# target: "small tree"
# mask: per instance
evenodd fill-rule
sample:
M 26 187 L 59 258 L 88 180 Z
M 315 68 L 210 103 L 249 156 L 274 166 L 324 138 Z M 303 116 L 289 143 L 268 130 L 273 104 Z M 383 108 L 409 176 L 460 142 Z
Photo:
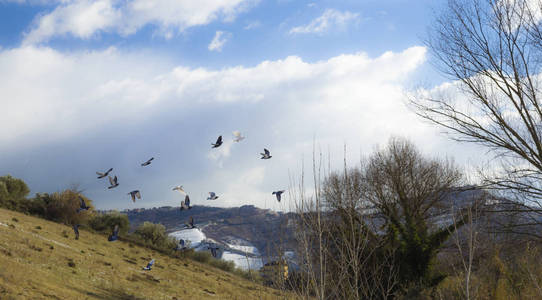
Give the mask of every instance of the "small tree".
M 29 188 L 23 180 L 15 178 L 9 175 L 0 177 L 0 206 L 9 209 L 19 209 L 29 192 Z
M 167 236 L 165 232 L 165 227 L 161 224 L 156 224 L 146 221 L 136 229 L 134 233 L 142 239 L 145 243 L 161 248 L 173 248 L 176 243 L 173 239 Z
M 127 233 L 130 227 L 130 223 L 127 215 L 119 213 L 118 211 L 113 211 L 106 213 L 99 213 L 95 215 L 89 220 L 88 225 L 94 230 L 100 232 L 111 233 L 111 231 L 117 224 L 119 227 L 119 233 L 123 234 Z
M 438 283 L 444 277 L 434 273 L 431 267 L 437 252 L 456 227 L 463 224 L 462 219 L 451 226 L 442 226 L 434 223 L 438 216 L 447 213 L 450 193 L 463 184 L 461 172 L 451 162 L 423 157 L 409 141 L 393 138 L 385 149 L 377 152 L 370 157 L 364 170 L 365 184 L 365 193 L 360 197 L 369 203 L 376 212 L 376 217 L 383 222 L 382 227 L 391 246 L 396 249 L 396 262 L 399 269 L 400 282 L 405 286 L 412 283 L 424 286 L 432 286 Z

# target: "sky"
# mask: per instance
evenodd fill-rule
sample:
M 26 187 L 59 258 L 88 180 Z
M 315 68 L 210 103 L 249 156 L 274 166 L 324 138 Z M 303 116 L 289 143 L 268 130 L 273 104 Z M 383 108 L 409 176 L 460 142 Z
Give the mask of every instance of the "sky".
M 283 211 L 292 205 L 287 193 L 279 204 L 270 192 L 291 188 L 292 179 L 299 179 L 303 167 L 310 172 L 314 149 L 329 158 L 332 169 L 340 168 L 347 147 L 346 161 L 352 166 L 394 136 L 409 138 L 427 155 L 453 158 L 461 166 L 470 164 L 481 151 L 473 147 L 452 142 L 436 128 L 420 120 L 406 105 L 407 93 L 421 86 L 430 88 L 445 84 L 447 80 L 433 69 L 429 52 L 423 42 L 434 15 L 445 0 L 326 0 L 318 1 L 284 0 L 0 0 L 0 173 L 22 178 L 34 193 L 59 191 L 76 185 L 101 209 L 178 206 L 184 197 L 171 189 L 182 184 L 194 204 L 228 207 L 250 204 Z M 95 171 L 103 172 L 111 167 L 119 180 L 119 187 L 109 190 L 107 179 L 96 179 Z M 141 190 L 142 199 L 133 204 L 127 192 Z M 232 142 L 232 132 L 238 130 L 247 138 L 239 143 Z M 272 159 L 262 161 L 259 154 L 265 147 L 271 151 Z M 211 145 L 221 134 L 225 145 L 211 150 Z M 205 200 L 211 190 L 220 197 L 214 201 Z M 150 166 L 139 165 L 151 157 L 155 158 Z

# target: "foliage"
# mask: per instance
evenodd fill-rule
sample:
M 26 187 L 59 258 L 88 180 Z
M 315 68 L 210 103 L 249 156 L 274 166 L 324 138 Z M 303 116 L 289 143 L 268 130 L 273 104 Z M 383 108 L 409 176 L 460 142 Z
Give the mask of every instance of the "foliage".
M 165 227 L 161 224 L 156 224 L 149 222 L 145 222 L 139 226 L 133 234 L 143 240 L 146 244 L 154 246 L 160 248 L 170 249 L 174 248 L 177 244 L 175 240 L 167 235 L 165 231 Z
M 25 204 L 21 204 L 26 200 L 25 198 L 28 194 L 30 190 L 24 181 L 20 179 L 15 178 L 9 175 L 0 177 L 0 207 L 16 210 Z
M 34 198 L 29 200 L 26 208 L 26 212 L 46 218 L 46 219 L 65 224 L 86 224 L 93 214 L 94 208 L 91 200 L 87 198 L 78 191 L 71 189 L 67 189 L 62 192 L 56 192 L 51 194 L 45 193 L 38 193 Z M 88 210 L 78 211 L 80 204 L 80 198 L 84 199 L 87 206 L 90 207 Z
M 92 229 L 98 232 L 104 232 L 110 234 L 115 225 L 119 225 L 119 234 L 125 234 L 128 232 L 130 225 L 127 215 L 114 211 L 112 212 L 95 214 L 89 221 L 88 224 Z

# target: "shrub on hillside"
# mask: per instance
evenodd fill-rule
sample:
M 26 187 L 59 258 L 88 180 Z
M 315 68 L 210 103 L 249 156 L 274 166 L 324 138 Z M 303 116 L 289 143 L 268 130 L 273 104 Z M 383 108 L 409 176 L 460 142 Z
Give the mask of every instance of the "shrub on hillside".
M 78 191 L 72 189 L 68 189 L 61 192 L 56 192 L 51 194 L 45 193 L 39 193 L 32 199 L 28 201 L 26 208 L 26 212 L 43 217 L 49 220 L 66 224 L 86 224 L 93 214 L 93 209 L 92 201 L 79 193 Z M 78 208 L 80 207 L 80 198 L 84 199 L 86 204 L 91 209 L 78 212 Z
M 165 232 L 165 227 L 160 224 L 156 224 L 149 222 L 145 222 L 138 227 L 134 233 L 134 235 L 142 240 L 145 244 L 154 246 L 154 247 L 166 249 L 172 249 L 177 245 L 176 241 L 172 238 L 167 236 Z
M 115 211 L 107 213 L 100 213 L 95 215 L 88 221 L 88 225 L 94 230 L 99 232 L 103 232 L 110 233 L 112 229 L 115 225 L 119 225 L 119 234 L 125 234 L 128 232 L 130 225 L 127 215 Z
M 23 206 L 29 191 L 29 188 L 23 180 L 15 178 L 9 175 L 4 176 L 0 177 L 0 207 L 15 210 L 19 210 L 21 206 Z

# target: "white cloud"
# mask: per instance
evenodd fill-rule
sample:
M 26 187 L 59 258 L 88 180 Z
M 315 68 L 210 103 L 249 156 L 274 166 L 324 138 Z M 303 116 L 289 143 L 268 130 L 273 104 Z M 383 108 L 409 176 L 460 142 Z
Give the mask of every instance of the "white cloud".
M 345 54 L 309 64 L 296 55 L 273 61 L 265 61 L 253 66 L 238 66 L 215 70 L 174 65 L 163 58 L 142 53 L 127 53 L 113 48 L 103 51 L 64 53 L 45 47 L 23 47 L 0 51 L 0 102 L 3 124 L 0 128 L 1 164 L 3 170 L 28 180 L 32 189 L 39 186 L 57 190 L 59 182 L 88 177 L 89 187 L 84 186 L 100 207 L 126 207 L 125 202 L 115 202 L 117 197 L 125 196 L 105 192 L 92 175 L 96 171 L 114 164 L 116 172 L 120 172 L 122 184 L 141 183 L 146 195 L 146 205 L 178 205 L 178 194 L 171 193 L 171 185 L 180 182 L 195 195 L 203 195 L 212 189 L 222 197 L 214 205 L 237 205 L 257 203 L 263 195 L 272 202 L 272 190 L 288 188 L 288 171 L 298 172 L 303 155 L 309 160 L 314 140 L 330 151 L 340 166 L 342 147 L 346 142 L 356 162 L 356 153 L 372 151 L 374 144 L 385 144 L 390 135 L 402 135 L 410 138 L 425 150 L 438 150 L 444 153 L 450 149 L 439 140 L 435 130 L 422 122 L 403 105 L 405 97 L 404 86 L 412 74 L 425 62 L 426 50 L 422 47 L 413 47 L 397 53 L 389 51 L 373 59 L 364 53 Z M 54 145 L 58 148 L 29 161 L 31 168 L 9 169 L 14 162 L 27 160 L 26 151 L 47 148 Z M 150 170 L 131 169 L 148 156 L 158 156 Z M 238 129 L 249 138 L 232 146 L 230 132 Z M 226 144 L 210 153 L 210 144 L 221 133 Z M 266 147 L 274 157 L 269 160 L 261 160 L 259 154 Z M 38 176 L 40 170 L 58 170 L 58 174 Z M 71 157 L 81 157 L 77 168 L 73 168 Z M 138 172 L 153 172 L 152 181 Z M 251 186 L 244 193 L 240 192 L 245 185 Z M 247 174 L 242 181 L 236 179 L 243 174 Z M 245 178 L 258 178 L 255 183 Z M 65 148 L 69 149 L 69 154 L 61 152 Z M 44 188 L 32 191 L 48 191 Z
M 249 22 L 245 27 L 244 25 L 243 29 L 248 30 L 254 29 L 259 27 L 261 26 L 261 22 L 259 21 L 251 21 L 253 22 Z
M 306 25 L 291 28 L 289 32 L 291 34 L 305 34 L 314 33 L 321 34 L 326 32 L 333 27 L 344 28 L 351 22 L 359 18 L 359 14 L 347 11 L 343 12 L 333 9 L 326 9 L 323 14 Z
M 222 31 L 216 31 L 215 35 L 212 40 L 208 46 L 209 51 L 216 51 L 221 52 L 225 44 L 231 37 L 231 33 Z
M 61 2 L 52 12 L 38 16 L 34 22 L 32 29 L 26 33 L 24 44 L 33 44 L 46 41 L 53 37 L 69 35 L 75 37 L 85 39 L 102 32 L 112 32 L 124 35 L 129 35 L 133 34 L 143 27 L 150 24 L 155 25 L 159 34 L 167 38 L 190 27 L 207 24 L 215 20 L 230 21 L 234 20 L 236 16 L 256 4 L 259 0 L 204 0 L 200 1 L 184 0 L 156 0 L 152 1 L 144 0 L 132 0 L 128 1 L 116 0 L 67 0 Z

